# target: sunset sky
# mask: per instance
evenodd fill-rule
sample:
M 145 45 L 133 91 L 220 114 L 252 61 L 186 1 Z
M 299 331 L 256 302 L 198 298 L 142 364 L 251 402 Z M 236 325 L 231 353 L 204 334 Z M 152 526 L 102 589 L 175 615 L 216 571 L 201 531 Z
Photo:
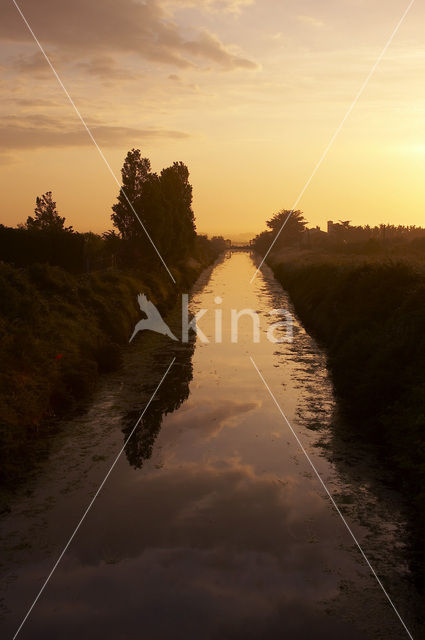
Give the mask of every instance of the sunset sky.
M 188 165 L 194 190 L 194 207 L 199 231 L 229 235 L 263 230 L 265 220 L 281 208 L 290 208 L 408 4 L 406 0 L 112 0 L 16 0 L 117 175 L 128 148 L 137 147 L 150 158 L 155 172 L 179 159 Z M 325 226 L 326 220 L 350 219 L 355 224 L 401 223 L 425 226 L 425 2 L 416 1 L 299 205 L 311 225 Z M 11 0 L 1 0 L 0 34 L 2 82 L 0 153 L 1 223 L 15 226 L 33 212 L 35 196 L 52 189 L 59 211 L 78 231 L 111 229 L 110 208 L 117 196 L 117 187 L 24 24 Z

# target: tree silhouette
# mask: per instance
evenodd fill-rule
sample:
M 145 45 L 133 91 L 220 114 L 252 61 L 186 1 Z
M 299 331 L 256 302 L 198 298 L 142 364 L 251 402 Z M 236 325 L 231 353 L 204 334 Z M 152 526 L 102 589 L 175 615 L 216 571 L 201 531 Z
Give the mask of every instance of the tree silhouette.
M 65 217 L 61 217 L 56 209 L 56 203 L 52 198 L 52 192 L 49 191 L 41 196 L 36 198 L 36 206 L 34 210 L 34 217 L 28 216 L 25 227 L 30 230 L 51 231 L 62 231 L 71 232 L 73 231 L 72 226 L 68 227 L 64 227 Z
M 156 246 L 164 257 L 168 258 L 169 238 L 171 231 L 171 226 L 167 214 L 160 178 L 156 173 L 150 173 L 143 185 L 140 196 L 137 202 L 138 213 Z M 150 243 L 146 242 L 146 237 L 144 237 L 145 251 L 148 255 L 153 256 L 153 249 Z
M 122 177 L 122 187 L 117 197 L 118 202 L 112 206 L 113 213 L 111 217 L 114 224 L 119 231 L 122 238 L 128 240 L 142 235 L 143 230 L 134 212 L 135 211 L 140 218 L 139 205 L 139 200 L 142 194 L 143 186 L 150 176 L 151 166 L 149 159 L 141 157 L 141 150 L 132 148 L 127 154 L 121 171 Z
M 141 225 L 141 221 L 155 245 L 165 259 L 177 261 L 183 260 L 192 248 L 196 237 L 194 214 L 192 208 L 192 187 L 189 182 L 189 170 L 183 162 L 174 162 L 172 166 L 162 170 L 160 175 L 152 173 L 149 159 L 142 157 L 139 149 L 132 149 L 126 156 L 122 170 L 122 189 L 118 196 L 118 201 L 113 207 L 112 220 L 122 239 L 129 241 L 129 250 L 136 260 L 140 259 L 147 260 L 154 256 L 154 250 Z
M 282 230 L 276 242 L 277 246 L 281 246 L 293 244 L 301 240 L 301 238 L 305 230 L 307 222 L 304 217 L 302 212 L 299 210 L 294 211 L 283 209 L 277 213 L 266 223 L 268 228 L 275 234 Z
M 189 171 L 186 165 L 182 162 L 174 162 L 172 166 L 162 170 L 160 177 L 161 189 L 164 200 L 168 225 L 167 234 L 168 243 L 167 252 L 172 256 L 178 258 L 184 257 L 190 250 L 193 245 L 196 236 L 195 219 L 192 207 L 192 187 L 189 181 Z

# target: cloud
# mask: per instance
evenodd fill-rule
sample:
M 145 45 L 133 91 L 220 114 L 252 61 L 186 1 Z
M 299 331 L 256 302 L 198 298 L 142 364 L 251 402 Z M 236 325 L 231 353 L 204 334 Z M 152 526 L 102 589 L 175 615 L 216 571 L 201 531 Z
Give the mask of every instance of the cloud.
M 77 63 L 77 67 L 85 71 L 90 75 L 98 77 L 103 80 L 107 81 L 124 80 L 131 80 L 140 77 L 135 73 L 119 66 L 114 58 L 106 55 L 102 55 L 91 58 L 90 60 Z
M 25 118 L 21 118 L 17 116 L 10 116 L 3 118 L 0 127 L 0 150 L 5 151 L 21 149 L 29 149 L 88 146 L 93 144 L 86 131 L 78 123 L 74 125 L 42 115 L 35 115 Z M 136 145 L 143 141 L 161 138 L 181 139 L 189 137 L 187 133 L 162 129 L 142 129 L 118 126 L 109 126 L 89 123 L 89 127 L 95 139 L 101 146 L 108 147 L 122 146 L 130 143 Z
M 3 166 L 8 165 L 14 162 L 14 161 L 13 157 L 7 154 L 0 153 L 0 166 Z
M 99 54 L 101 55 L 88 56 L 86 55 L 84 60 L 76 61 L 72 60 L 76 69 L 98 78 L 109 83 L 118 80 L 133 80 L 142 76 L 143 74 L 133 72 L 118 63 L 116 59 L 109 55 Z M 51 71 L 44 57 L 39 50 L 34 53 L 29 55 L 20 54 L 12 60 L 12 67 L 21 73 L 24 73 L 36 78 L 51 77 Z M 61 66 L 70 60 L 69 55 L 55 53 L 52 63 L 56 66 Z
M 298 21 L 307 24 L 316 28 L 321 28 L 325 26 L 324 22 L 312 16 L 306 15 L 300 15 L 296 17 Z
M 108 56 L 112 53 L 136 54 L 147 60 L 184 68 L 193 67 L 205 62 L 214 63 L 225 69 L 245 68 L 251 69 L 256 67 L 255 63 L 230 51 L 217 37 L 205 31 L 193 30 L 192 36 L 186 36 L 157 0 L 149 0 L 145 3 L 128 0 L 122 0 L 118 3 L 114 0 L 75 0 L 71 3 L 66 0 L 29 0 L 22 7 L 28 21 L 43 46 L 47 47 L 47 53 L 53 47 L 63 55 L 67 53 L 69 62 L 89 54 Z M 27 29 L 12 3 L 7 3 L 2 11 L 2 20 L 0 24 L 0 39 L 12 42 L 28 42 L 30 37 Z M 240 2 L 225 2 L 228 7 L 237 6 Z
M 205 92 L 202 92 L 200 86 L 195 83 L 185 82 L 179 75 L 175 74 L 168 75 L 168 80 L 172 82 L 176 91 L 182 90 L 186 93 L 196 94 L 211 95 Z
M 251 61 L 240 57 L 229 52 L 221 43 L 217 37 L 204 30 L 200 34 L 197 41 L 186 42 L 184 45 L 185 50 L 197 56 L 202 56 L 211 61 L 216 63 L 225 69 L 243 68 L 248 69 L 255 69 L 259 66 Z
M 239 14 L 244 7 L 255 4 L 255 0 L 164 0 L 164 5 L 172 7 L 187 7 L 202 8 L 212 12 L 225 12 Z
M 29 55 L 23 55 L 21 54 L 13 60 L 13 65 L 19 72 L 23 72 L 38 76 L 51 74 L 51 71 L 46 63 L 46 61 L 39 50 L 34 53 Z
M 33 109 L 37 107 L 56 107 L 61 106 L 62 103 L 60 103 L 56 100 L 32 97 L 18 97 L 14 96 L 10 97 L 4 98 L 4 102 L 11 103 L 16 107 L 28 108 Z

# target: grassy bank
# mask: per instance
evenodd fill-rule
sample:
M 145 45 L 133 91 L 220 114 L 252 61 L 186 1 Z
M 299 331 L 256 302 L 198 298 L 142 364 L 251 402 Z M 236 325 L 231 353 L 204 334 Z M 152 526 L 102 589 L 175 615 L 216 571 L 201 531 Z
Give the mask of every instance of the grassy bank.
M 270 264 L 278 280 L 289 293 L 300 318 L 327 350 L 329 365 L 337 395 L 346 418 L 344 428 L 373 443 L 380 457 L 392 468 L 397 485 L 408 490 L 416 503 L 425 504 L 425 269 L 423 264 L 406 260 L 398 262 L 350 256 L 342 260 L 313 252 L 295 253 L 291 255 L 271 257 Z
M 136 321 L 141 317 L 136 298 L 138 292 L 144 292 L 163 313 L 172 306 L 179 291 L 187 291 L 202 270 L 217 257 L 218 251 L 206 245 L 192 258 L 172 270 L 177 282 L 175 286 L 163 268 L 133 271 L 104 270 L 82 275 L 73 274 L 61 268 L 45 264 L 33 264 L 26 267 L 18 267 L 8 264 L 0 264 L 0 355 L 2 364 L 0 376 L 0 464 L 2 481 L 8 483 L 24 475 L 34 453 L 31 443 L 42 438 L 54 427 L 54 418 L 69 413 L 91 394 L 101 373 L 118 368 L 121 358 L 121 346 L 126 344 Z

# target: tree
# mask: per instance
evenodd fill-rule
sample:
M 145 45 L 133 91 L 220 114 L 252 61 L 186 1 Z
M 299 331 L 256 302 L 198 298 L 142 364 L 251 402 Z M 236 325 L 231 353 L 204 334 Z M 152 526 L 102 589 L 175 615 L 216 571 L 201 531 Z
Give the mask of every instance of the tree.
M 118 202 L 112 206 L 113 213 L 111 217 L 114 225 L 119 230 L 120 234 L 123 239 L 132 239 L 144 233 L 139 221 L 135 215 L 134 210 L 140 218 L 139 205 L 139 201 L 141 197 L 144 183 L 147 181 L 150 175 L 151 165 L 148 158 L 142 158 L 140 149 L 133 149 L 128 152 L 121 171 L 122 177 L 122 187 L 117 197 Z
M 167 253 L 174 257 L 181 258 L 185 256 L 192 248 L 196 235 L 195 218 L 192 208 L 192 187 L 189 181 L 189 171 L 186 165 L 182 162 L 174 162 L 172 166 L 162 170 L 160 177 L 161 190 L 164 199 L 165 211 L 168 226 L 167 231 L 168 244 Z
M 56 203 L 52 198 L 52 192 L 49 191 L 41 196 L 36 198 L 36 206 L 34 210 L 34 217 L 28 216 L 25 227 L 30 230 L 51 231 L 60 231 L 71 232 L 73 231 L 72 226 L 68 227 L 64 227 L 65 217 L 61 217 L 56 209 Z
M 159 176 L 151 171 L 150 160 L 141 157 L 140 149 L 132 149 L 126 156 L 122 171 L 122 189 L 118 196 L 118 201 L 113 207 L 112 221 L 122 237 L 127 243 L 128 252 L 131 260 L 148 260 L 156 254 L 149 237 L 164 259 L 171 261 L 183 259 L 193 246 L 196 235 L 192 205 L 192 187 L 189 182 L 189 170 L 183 162 L 176 162 L 170 167 L 163 170 Z M 144 231 L 142 223 L 150 237 Z
M 273 235 L 271 231 L 264 231 L 259 234 L 253 239 L 253 244 L 257 252 L 263 255 L 265 255 L 269 248 L 273 240 Z
M 294 211 L 283 209 L 277 213 L 266 223 L 268 228 L 273 232 L 273 237 L 275 237 L 278 232 L 279 236 L 276 242 L 277 247 L 278 246 L 290 245 L 300 241 L 303 234 L 304 234 L 307 222 L 304 217 L 302 212 L 299 210 Z
M 142 193 L 138 202 L 139 214 L 153 242 L 163 256 L 167 257 L 168 248 L 172 243 L 171 235 L 172 231 L 172 226 L 168 218 L 165 199 L 160 178 L 156 173 L 151 173 L 143 185 Z M 146 243 L 146 254 L 152 255 L 153 248 L 148 240 Z

